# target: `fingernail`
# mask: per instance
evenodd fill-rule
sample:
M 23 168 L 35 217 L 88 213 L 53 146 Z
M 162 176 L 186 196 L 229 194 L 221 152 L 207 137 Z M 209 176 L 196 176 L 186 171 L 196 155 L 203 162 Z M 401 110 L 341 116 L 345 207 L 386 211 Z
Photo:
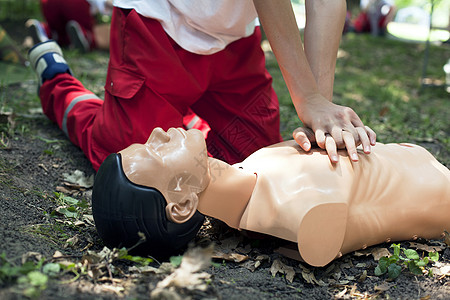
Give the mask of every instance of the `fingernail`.
M 304 149 L 309 149 L 309 145 L 310 147 L 309 143 L 304 143 L 303 146 Z
M 369 153 L 371 150 L 372 149 L 368 146 L 366 146 L 364 152 Z
M 334 162 L 338 162 L 338 156 L 332 156 L 333 163 Z
M 358 160 L 358 155 L 356 153 L 352 153 L 351 157 L 353 158 L 351 159 L 355 161 Z

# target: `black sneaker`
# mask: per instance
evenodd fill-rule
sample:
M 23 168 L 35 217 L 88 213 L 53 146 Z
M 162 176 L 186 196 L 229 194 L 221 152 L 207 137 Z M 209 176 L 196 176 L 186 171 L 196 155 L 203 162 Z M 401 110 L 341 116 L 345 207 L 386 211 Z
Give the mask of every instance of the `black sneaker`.
M 76 49 L 77 49 L 84 53 L 88 52 L 90 49 L 89 41 L 87 39 L 81 27 L 78 22 L 72 20 L 67 23 L 66 28 L 67 33 L 69 37 L 71 45 Z
M 28 19 L 25 24 L 28 29 L 28 34 L 32 37 L 34 45 L 35 44 L 44 42 L 50 39 L 48 37 L 42 24 L 38 20 L 34 19 Z

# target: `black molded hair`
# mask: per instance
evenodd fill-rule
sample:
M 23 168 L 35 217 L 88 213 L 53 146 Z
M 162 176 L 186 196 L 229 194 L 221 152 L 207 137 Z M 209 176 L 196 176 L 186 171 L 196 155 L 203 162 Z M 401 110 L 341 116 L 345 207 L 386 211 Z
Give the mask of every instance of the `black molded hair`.
M 197 211 L 187 222 L 180 224 L 169 221 L 166 216 L 165 209 L 167 203 L 164 197 L 157 189 L 135 184 L 129 180 L 123 172 L 120 154 L 115 153 L 109 155 L 101 165 L 96 175 L 92 195 L 92 211 L 97 230 L 106 246 L 119 248 L 124 247 L 130 248 L 136 245 L 140 239 L 138 232 L 144 233 L 146 238 L 145 242 L 132 249 L 131 253 L 139 255 L 149 255 L 159 258 L 165 258 L 178 253 L 195 237 L 204 220 L 204 216 Z

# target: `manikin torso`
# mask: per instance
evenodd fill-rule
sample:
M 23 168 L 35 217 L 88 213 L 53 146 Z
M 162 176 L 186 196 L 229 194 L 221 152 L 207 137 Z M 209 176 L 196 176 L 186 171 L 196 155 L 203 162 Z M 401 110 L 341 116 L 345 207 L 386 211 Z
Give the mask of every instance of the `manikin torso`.
M 360 162 L 352 162 L 344 151 L 340 151 L 339 163 L 331 164 L 325 151 L 318 149 L 306 154 L 294 141 L 288 141 L 258 150 L 241 163 L 232 167 L 241 169 L 243 172 L 256 174 L 256 183 L 246 206 L 241 212 L 233 211 L 232 214 L 242 214 L 238 226 L 229 225 L 240 229 L 263 233 L 285 239 L 299 244 L 299 248 L 312 237 L 323 235 L 328 239 L 336 239 L 333 242 L 341 254 L 389 240 L 408 240 L 416 237 L 437 238 L 446 230 L 450 230 L 450 171 L 438 162 L 431 154 L 421 147 L 410 144 L 377 144 L 370 155 L 360 155 Z M 306 213 L 319 205 L 329 206 L 330 203 L 336 203 L 336 209 L 320 210 L 310 218 L 318 220 L 304 229 L 303 238 L 298 237 Z M 202 211 L 199 204 L 199 210 L 208 215 L 214 216 L 214 211 Z M 342 218 L 339 223 L 335 218 Z
M 293 140 L 274 145 L 260 150 L 250 156 L 237 166 L 248 172 L 256 174 L 257 178 L 255 188 L 240 221 L 239 228 L 273 235 L 288 240 L 297 242 L 297 231 L 300 223 L 299 210 L 306 210 L 320 201 L 342 201 L 342 199 L 349 199 L 352 192 L 351 187 L 353 183 L 353 173 L 350 166 L 346 161 L 335 168 L 329 163 L 319 165 L 317 159 L 321 159 L 325 152 L 319 150 L 306 154 Z M 303 153 L 299 161 L 299 153 Z
M 206 157 L 206 146 L 201 132 L 196 130 L 169 129 L 166 133 L 160 129 L 155 129 L 145 144 L 135 144 L 121 151 L 123 169 L 128 179 L 137 184 L 157 188 L 167 200 L 166 215 L 172 222 L 183 223 L 196 211 L 223 221 L 234 228 L 268 234 L 296 243 L 302 259 L 313 266 L 323 266 L 341 254 L 389 240 L 395 241 L 412 239 L 416 237 L 437 238 L 446 230 L 450 231 L 450 172 L 422 147 L 410 144 L 377 144 L 368 155 L 360 153 L 359 162 L 352 162 L 345 151 L 339 151 L 340 158 L 338 163 L 332 164 L 324 150 L 314 149 L 306 153 L 293 141 L 288 141 L 258 150 L 241 163 L 231 166 L 222 161 Z M 179 184 L 173 185 L 174 180 Z

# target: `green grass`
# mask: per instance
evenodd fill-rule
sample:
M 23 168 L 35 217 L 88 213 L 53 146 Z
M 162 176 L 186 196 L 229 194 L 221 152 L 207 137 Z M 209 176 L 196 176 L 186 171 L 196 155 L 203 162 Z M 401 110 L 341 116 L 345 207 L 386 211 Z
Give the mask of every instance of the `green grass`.
M 40 11 L 40 0 L 0 0 L 0 20 L 15 20 L 19 19 L 21 20 L 25 18 L 37 18 L 41 16 Z

